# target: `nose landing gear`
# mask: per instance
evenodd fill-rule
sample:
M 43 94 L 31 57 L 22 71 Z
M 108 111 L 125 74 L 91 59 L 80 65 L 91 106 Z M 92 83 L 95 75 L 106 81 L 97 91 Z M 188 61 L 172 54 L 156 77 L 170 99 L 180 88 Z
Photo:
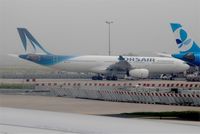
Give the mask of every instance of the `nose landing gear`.
M 118 79 L 118 77 L 114 75 L 112 76 L 106 76 L 105 78 L 106 80 L 110 80 L 117 81 Z M 103 76 L 99 75 L 95 76 L 94 77 L 93 75 L 92 80 L 103 80 Z
M 93 75 L 92 80 L 103 80 L 103 77 L 100 75 L 96 75 L 98 76 L 94 76 Z

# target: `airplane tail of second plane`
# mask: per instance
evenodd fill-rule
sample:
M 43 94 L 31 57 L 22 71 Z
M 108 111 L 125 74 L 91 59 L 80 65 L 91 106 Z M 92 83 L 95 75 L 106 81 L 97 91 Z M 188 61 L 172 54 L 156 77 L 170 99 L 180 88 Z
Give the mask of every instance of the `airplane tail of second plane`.
M 171 27 L 172 30 L 175 36 L 175 40 L 180 53 L 195 52 L 200 52 L 200 48 L 199 47 L 192 39 L 186 31 L 182 26 L 181 24 L 177 23 L 170 23 Z

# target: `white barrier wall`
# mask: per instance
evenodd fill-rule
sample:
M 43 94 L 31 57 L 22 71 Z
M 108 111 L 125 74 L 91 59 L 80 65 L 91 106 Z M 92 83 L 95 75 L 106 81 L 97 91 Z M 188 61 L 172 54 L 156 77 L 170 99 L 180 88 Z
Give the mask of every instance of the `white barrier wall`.
M 93 82 L 89 81 L 91 82 L 78 82 L 56 83 L 37 83 L 36 85 L 36 89 L 45 89 L 50 90 L 52 96 L 65 96 L 75 98 L 82 98 L 102 100 L 109 101 L 132 102 L 139 103 L 164 104 L 169 105 L 183 105 L 200 106 L 200 84 L 195 84 L 197 83 L 192 84 L 184 83 L 175 83 L 169 82 L 171 83 L 157 83 L 149 82 L 151 83 L 145 82 L 140 83 L 122 82 Z

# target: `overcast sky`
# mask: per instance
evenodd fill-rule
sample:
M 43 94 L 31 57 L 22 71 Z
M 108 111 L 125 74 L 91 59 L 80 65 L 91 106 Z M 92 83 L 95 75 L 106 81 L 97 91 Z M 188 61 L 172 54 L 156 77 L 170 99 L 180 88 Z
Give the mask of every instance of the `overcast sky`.
M 172 53 L 177 52 L 175 41 L 169 25 L 170 22 L 180 22 L 188 31 L 196 42 L 200 42 L 200 0 L 0 0 L 0 52 L 2 56 L 11 53 L 19 54 L 24 52 L 20 39 L 16 30 L 17 27 L 26 27 L 43 46 L 52 53 L 59 54 L 79 55 L 86 54 L 93 54 L 104 55 L 108 54 L 108 25 L 104 23 L 107 20 L 111 20 L 115 22 L 111 25 L 111 51 L 112 55 L 117 55 L 127 53 L 148 53 L 165 52 Z M 1 62 L 5 58 L 0 58 Z

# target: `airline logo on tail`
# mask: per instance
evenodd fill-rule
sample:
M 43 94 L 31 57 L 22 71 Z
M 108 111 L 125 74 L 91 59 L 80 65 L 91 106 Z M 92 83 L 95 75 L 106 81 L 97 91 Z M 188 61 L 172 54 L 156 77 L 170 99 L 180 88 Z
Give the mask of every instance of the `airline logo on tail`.
M 22 42 L 23 46 L 25 50 L 26 51 L 27 51 L 28 41 L 29 41 L 34 50 L 35 53 L 37 50 L 37 48 L 41 50 L 45 53 L 49 55 L 51 55 L 51 53 L 45 50 L 40 44 L 30 33 L 26 28 L 17 28 L 18 32 Z
M 29 47 L 33 47 L 32 48 L 34 52 L 33 52 L 26 54 L 22 54 L 17 57 L 19 57 L 26 60 L 36 63 L 41 65 L 48 66 L 54 65 L 70 59 L 74 58 L 74 56 L 62 55 L 56 55 L 52 54 L 43 48 L 41 44 L 33 37 L 27 29 L 23 28 L 17 28 L 18 32 L 22 42 L 24 48 L 27 53 Z M 35 53 L 38 49 L 42 50 L 45 54 L 41 54 Z
M 195 52 L 200 52 L 200 49 L 196 43 L 191 39 L 189 35 L 183 28 L 181 24 L 177 23 L 172 23 L 170 24 L 173 32 L 174 33 L 176 42 L 178 46 L 177 46 L 180 52 L 180 53 Z

